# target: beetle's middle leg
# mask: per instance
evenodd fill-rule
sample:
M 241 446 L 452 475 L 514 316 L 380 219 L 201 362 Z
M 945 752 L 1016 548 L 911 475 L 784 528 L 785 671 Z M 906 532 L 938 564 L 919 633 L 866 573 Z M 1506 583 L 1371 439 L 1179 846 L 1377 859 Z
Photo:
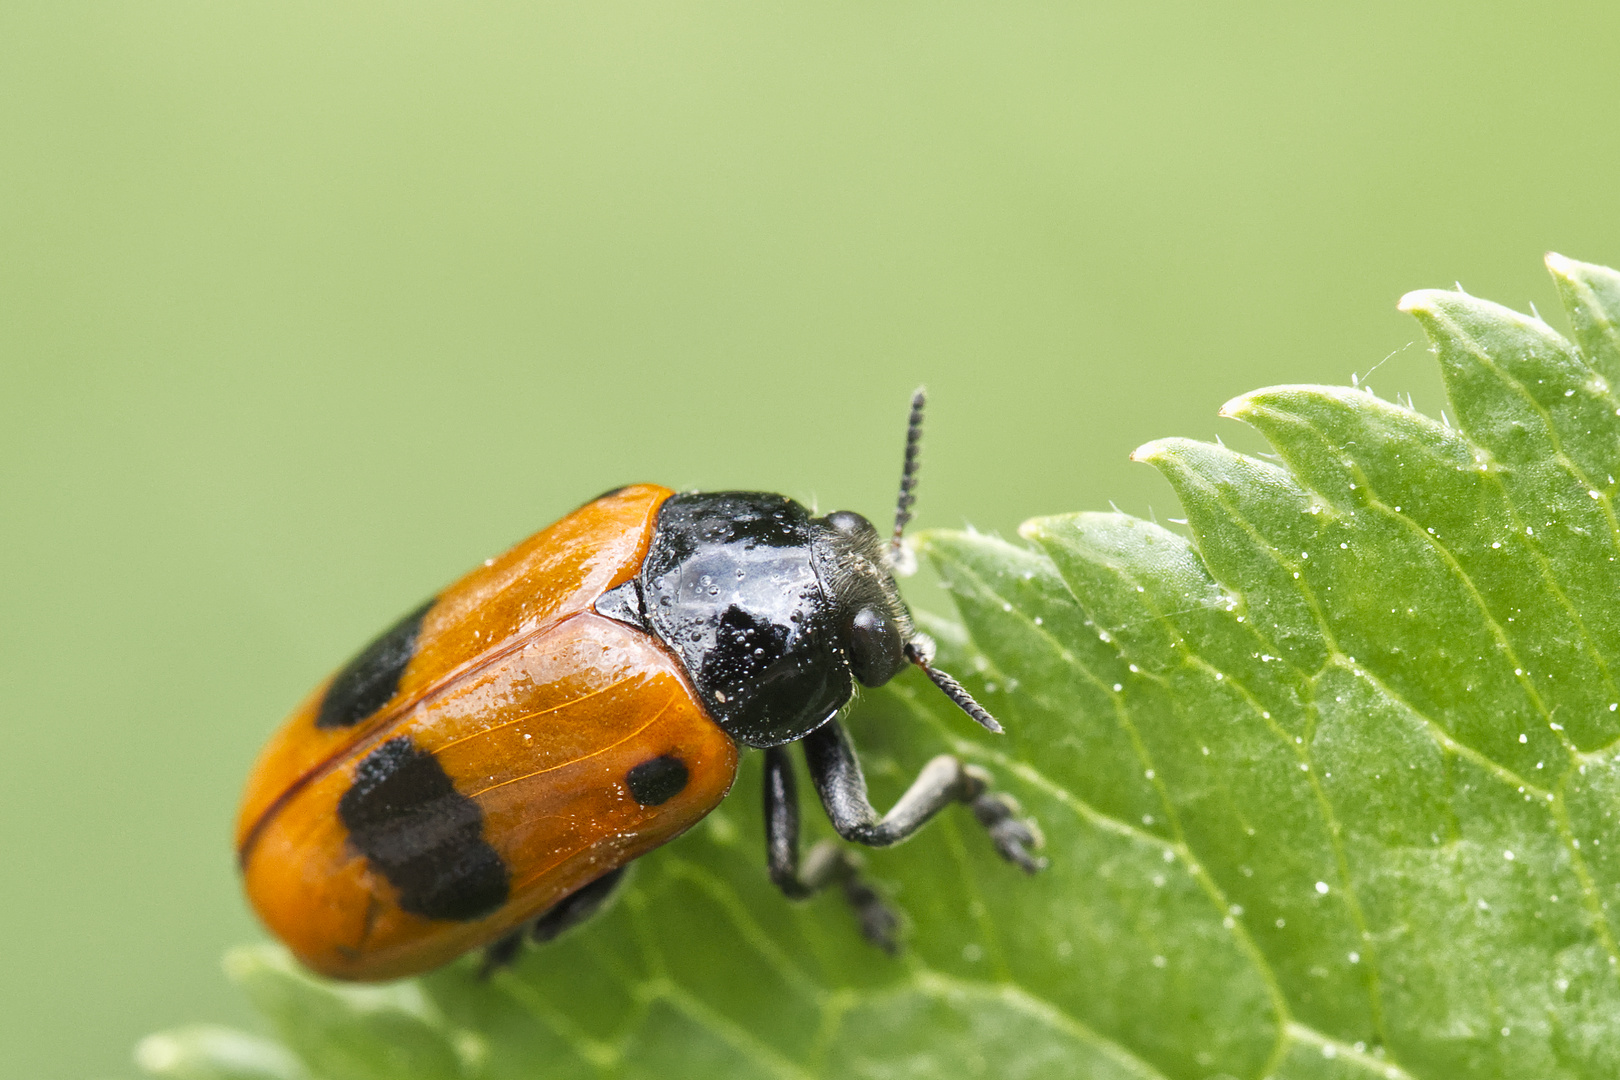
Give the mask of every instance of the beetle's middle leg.
M 861 877 L 858 857 L 829 840 L 815 845 L 801 863 L 799 855 L 799 822 L 797 792 L 790 759 L 781 746 L 765 749 L 764 803 L 768 864 L 771 879 L 789 899 L 804 899 L 835 883 L 841 887 L 858 920 L 864 938 L 892 955 L 898 951 L 899 914 Z

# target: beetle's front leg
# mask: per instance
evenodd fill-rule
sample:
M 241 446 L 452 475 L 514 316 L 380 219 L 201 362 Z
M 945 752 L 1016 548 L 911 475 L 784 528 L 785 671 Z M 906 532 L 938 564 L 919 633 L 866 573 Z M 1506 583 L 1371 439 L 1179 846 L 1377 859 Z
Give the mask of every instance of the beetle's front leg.
M 866 784 L 855 750 L 842 726 L 834 718 L 801 741 L 811 776 L 834 828 L 844 839 L 874 847 L 890 846 L 909 838 L 942 808 L 954 802 L 966 803 L 987 831 L 998 854 L 1031 874 L 1043 868 L 1047 861 L 1031 853 L 1043 843 L 1035 822 L 1020 817 L 1017 803 L 1011 796 L 990 791 L 991 777 L 982 769 L 964 765 L 953 755 L 940 755 L 929 761 L 891 810 L 880 818 L 869 801 Z
M 854 911 L 865 939 L 892 955 L 898 950 L 899 916 L 860 875 L 858 858 L 829 840 L 815 845 L 801 865 L 799 855 L 799 823 L 796 785 L 788 755 L 780 746 L 765 750 L 764 802 L 768 865 L 771 879 L 789 899 L 804 899 L 837 882 Z

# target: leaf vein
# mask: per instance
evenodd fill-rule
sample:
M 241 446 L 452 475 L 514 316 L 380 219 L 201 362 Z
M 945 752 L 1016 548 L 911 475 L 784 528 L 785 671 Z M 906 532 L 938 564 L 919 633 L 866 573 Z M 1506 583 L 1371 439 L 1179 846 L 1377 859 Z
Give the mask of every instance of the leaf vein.
M 699 999 L 685 987 L 666 977 L 654 981 L 650 986 L 654 996 L 668 1004 L 692 1022 L 707 1030 L 729 1047 L 764 1071 L 786 1080 L 816 1080 L 815 1076 L 801 1068 L 752 1035 L 745 1029 Z
M 1350 1061 L 1370 1071 L 1383 1080 L 1416 1080 L 1413 1074 L 1406 1071 L 1388 1058 L 1380 1058 L 1324 1034 L 1306 1025 L 1291 1021 L 1287 1026 L 1287 1034 L 1296 1041 L 1311 1044 L 1323 1052 L 1323 1056 Z
M 1003 1004 L 1037 1020 L 1077 1041 L 1096 1048 L 1117 1064 L 1131 1071 L 1144 1080 L 1171 1080 L 1168 1076 L 1118 1042 L 1104 1035 L 1047 999 L 1038 996 L 1013 983 L 986 984 L 964 980 L 928 969 L 916 972 L 911 985 L 918 991 L 930 997 L 949 1003 L 951 998 L 967 998 Z
M 725 913 L 740 938 L 752 948 L 783 980 L 814 1000 L 824 1002 L 829 992 L 789 959 L 759 924 L 732 885 L 686 859 L 666 854 L 661 863 L 662 869 L 676 879 L 684 879 L 707 894 Z
M 1521 379 L 1496 363 L 1476 338 L 1453 320 L 1448 319 L 1447 324 L 1454 340 L 1465 345 L 1480 365 L 1510 387 L 1542 420 L 1555 460 L 1587 490 L 1597 490 L 1589 476 L 1564 450 L 1563 441 L 1551 416 Z M 1603 502 L 1609 527 L 1611 544 L 1620 555 L 1620 523 L 1605 498 Z M 1620 415 L 1620 403 L 1604 381 L 1604 390 L 1599 395 L 1616 415 Z M 1562 337 L 1544 323 L 1540 323 L 1552 336 Z M 1588 367 L 1589 376 L 1598 377 L 1596 372 Z

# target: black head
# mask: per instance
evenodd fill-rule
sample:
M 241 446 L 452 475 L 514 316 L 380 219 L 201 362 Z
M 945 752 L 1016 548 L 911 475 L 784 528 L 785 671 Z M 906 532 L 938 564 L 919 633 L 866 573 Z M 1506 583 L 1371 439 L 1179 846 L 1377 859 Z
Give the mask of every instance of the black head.
M 704 705 L 734 740 L 762 748 L 801 739 L 834 715 L 851 697 L 855 683 L 876 688 L 915 662 L 976 720 L 1000 730 L 956 682 L 929 666 L 930 646 L 918 634 L 900 595 L 892 570 L 914 483 L 921 391 L 914 400 L 896 531 L 887 543 L 865 517 L 845 510 L 815 519 L 802 505 L 781 495 L 751 492 L 692 493 L 673 496 L 661 507 L 653 540 L 637 577 L 599 598 L 597 611 L 653 632 L 680 659 Z
M 901 599 L 883 540 L 867 518 L 850 511 L 840 511 L 812 521 L 816 565 L 826 598 L 833 609 L 838 639 L 853 678 L 866 687 L 880 687 L 908 665 L 904 649 L 916 632 L 909 611 Z

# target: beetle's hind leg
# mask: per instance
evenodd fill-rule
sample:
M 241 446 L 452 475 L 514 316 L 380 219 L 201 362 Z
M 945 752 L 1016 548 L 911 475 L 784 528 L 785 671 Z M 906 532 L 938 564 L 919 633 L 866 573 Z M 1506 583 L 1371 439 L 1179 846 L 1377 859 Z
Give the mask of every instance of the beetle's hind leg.
M 900 915 L 862 878 L 858 857 L 829 840 L 815 845 L 801 863 L 799 855 L 799 823 L 796 787 L 789 757 L 781 747 L 770 747 L 765 752 L 764 801 L 768 864 L 771 880 L 789 899 L 805 899 L 833 884 L 839 885 L 853 910 L 867 941 L 893 955 L 899 950 Z
M 1030 874 L 1045 867 L 1047 861 L 1033 854 L 1044 843 L 1034 821 L 1020 817 L 1019 806 L 1011 796 L 990 790 L 990 774 L 946 754 L 931 759 L 895 805 L 881 819 L 871 805 L 859 760 L 846 732 L 836 720 L 830 720 L 804 739 L 802 743 L 812 779 L 836 831 L 846 840 L 877 847 L 891 846 L 912 836 L 934 815 L 954 801 L 967 804 L 988 833 L 997 853 Z
M 485 947 L 478 972 L 478 979 L 487 980 L 496 972 L 510 966 L 515 960 L 521 949 L 526 927 L 512 931 Z
M 628 867 L 621 866 L 596 879 L 568 896 L 540 915 L 529 927 L 530 938 L 537 943 L 549 942 L 565 931 L 590 919 L 600 912 L 612 898 Z
M 486 947 L 479 973 L 481 978 L 487 978 L 496 971 L 508 966 L 516 959 L 526 935 L 537 943 L 549 942 L 565 931 L 588 920 L 601 911 L 612 898 L 628 867 L 619 867 L 598 878 L 565 897 L 531 922 L 509 933 Z

